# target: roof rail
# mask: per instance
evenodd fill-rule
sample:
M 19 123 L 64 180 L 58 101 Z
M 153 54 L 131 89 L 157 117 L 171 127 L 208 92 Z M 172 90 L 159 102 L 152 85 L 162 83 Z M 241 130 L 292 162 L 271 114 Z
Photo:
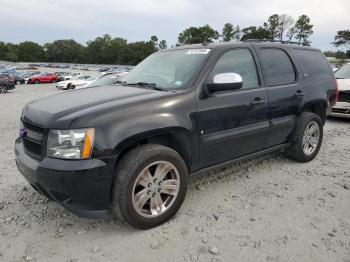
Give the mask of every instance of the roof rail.
M 307 43 L 302 43 L 290 41 L 282 40 L 266 39 L 245 39 L 247 40 L 243 40 L 243 42 L 269 42 L 285 44 L 290 44 L 306 46 L 311 46 Z

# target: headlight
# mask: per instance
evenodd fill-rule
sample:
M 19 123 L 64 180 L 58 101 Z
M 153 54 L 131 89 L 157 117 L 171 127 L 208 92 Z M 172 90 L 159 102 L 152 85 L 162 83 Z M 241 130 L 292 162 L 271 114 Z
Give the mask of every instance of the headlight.
M 90 159 L 92 151 L 94 142 L 95 132 L 94 128 L 89 128 L 87 129 L 63 130 L 50 130 L 49 133 L 47 143 L 47 157 L 70 159 Z

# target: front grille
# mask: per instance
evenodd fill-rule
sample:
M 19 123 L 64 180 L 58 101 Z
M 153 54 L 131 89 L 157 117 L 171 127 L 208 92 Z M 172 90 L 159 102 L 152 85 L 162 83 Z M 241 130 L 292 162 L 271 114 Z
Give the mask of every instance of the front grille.
M 26 131 L 26 135 L 22 138 L 23 143 L 26 153 L 37 159 L 41 159 L 43 155 L 43 149 L 44 139 L 45 129 L 41 126 L 31 123 L 27 121 L 23 121 L 23 127 L 24 127 Z
M 341 91 L 339 92 L 338 101 L 341 102 L 349 102 L 350 104 L 350 91 Z
M 350 114 L 350 109 L 344 108 L 332 108 L 332 112 L 334 113 L 349 114 Z

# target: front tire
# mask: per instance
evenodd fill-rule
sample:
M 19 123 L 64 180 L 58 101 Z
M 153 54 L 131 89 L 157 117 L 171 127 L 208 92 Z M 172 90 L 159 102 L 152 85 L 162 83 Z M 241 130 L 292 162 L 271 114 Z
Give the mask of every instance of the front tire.
M 154 227 L 163 223 L 174 216 L 184 201 L 187 189 L 187 178 L 188 174 L 185 162 L 177 152 L 167 147 L 153 144 L 147 144 L 135 148 L 128 152 L 120 161 L 117 166 L 113 194 L 113 208 L 115 215 L 124 218 L 127 223 L 139 229 L 146 229 Z
M 6 85 L 0 85 L 0 94 L 3 93 L 7 93 L 8 90 L 7 89 Z
M 295 132 L 295 142 L 288 149 L 286 153 L 292 158 L 297 161 L 302 162 L 307 162 L 312 160 L 317 154 L 321 146 L 323 138 L 323 123 L 319 115 L 313 113 L 305 112 L 300 116 Z

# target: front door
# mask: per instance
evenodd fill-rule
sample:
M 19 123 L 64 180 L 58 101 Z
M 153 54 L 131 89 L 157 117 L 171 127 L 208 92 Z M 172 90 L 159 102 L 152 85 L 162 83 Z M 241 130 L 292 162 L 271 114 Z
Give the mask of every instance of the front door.
M 225 52 L 217 61 L 208 77 L 207 82 L 212 81 L 214 75 L 225 73 L 237 73 L 243 78 L 243 87 L 239 90 L 217 93 L 213 94 L 206 98 L 198 98 L 197 105 L 197 116 L 200 140 L 200 159 L 202 167 L 223 162 L 244 155 L 261 150 L 265 147 L 269 129 L 268 99 L 267 90 L 260 85 L 259 76 L 253 52 L 248 48 L 236 48 Z

